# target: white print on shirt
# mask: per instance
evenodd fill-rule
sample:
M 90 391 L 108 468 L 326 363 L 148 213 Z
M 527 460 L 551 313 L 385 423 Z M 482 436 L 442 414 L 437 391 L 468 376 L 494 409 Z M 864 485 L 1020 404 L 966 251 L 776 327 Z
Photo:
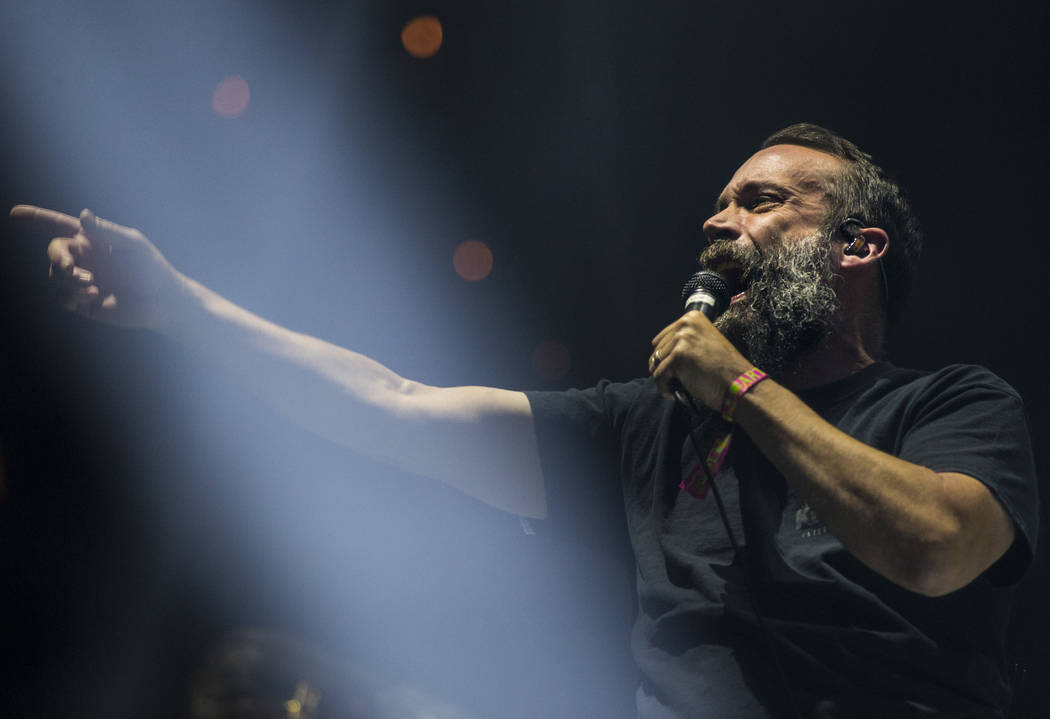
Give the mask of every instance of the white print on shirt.
M 796 511 L 795 518 L 795 528 L 804 538 L 818 536 L 825 534 L 828 530 L 807 503 L 805 503 Z

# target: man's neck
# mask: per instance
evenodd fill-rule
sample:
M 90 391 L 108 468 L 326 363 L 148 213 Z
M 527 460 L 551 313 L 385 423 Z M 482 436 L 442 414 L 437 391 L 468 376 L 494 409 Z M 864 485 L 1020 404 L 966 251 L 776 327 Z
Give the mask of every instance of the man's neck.
M 816 349 L 798 362 L 795 369 L 787 371 L 777 378 L 780 383 L 792 391 L 797 392 L 829 384 L 845 378 L 875 362 L 875 358 L 866 350 L 858 332 L 848 332 L 838 331 L 833 334 Z

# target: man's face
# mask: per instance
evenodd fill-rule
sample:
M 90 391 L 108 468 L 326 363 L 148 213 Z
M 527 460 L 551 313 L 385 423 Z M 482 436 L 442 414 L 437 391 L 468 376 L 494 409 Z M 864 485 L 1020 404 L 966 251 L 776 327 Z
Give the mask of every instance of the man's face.
M 760 151 L 747 160 L 737 171 L 716 202 L 715 214 L 704 223 L 703 230 L 710 241 L 725 240 L 752 247 L 761 252 L 778 245 L 800 241 L 823 228 L 828 210 L 827 191 L 833 179 L 843 168 L 842 160 L 821 151 L 794 145 L 776 145 Z
M 776 376 L 790 371 L 831 333 L 839 307 L 834 288 L 834 271 L 830 239 L 825 225 L 828 211 L 827 188 L 842 166 L 837 158 L 803 146 L 777 145 L 758 152 L 739 169 L 716 202 L 716 214 L 703 225 L 711 244 L 700 257 L 701 265 L 737 279 L 745 291 L 735 297 L 732 305 L 715 324 L 754 364 Z

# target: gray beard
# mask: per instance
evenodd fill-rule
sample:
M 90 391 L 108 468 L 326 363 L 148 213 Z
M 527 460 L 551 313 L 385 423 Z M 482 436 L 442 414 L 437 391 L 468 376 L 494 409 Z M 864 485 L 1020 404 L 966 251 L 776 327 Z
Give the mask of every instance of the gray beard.
M 718 271 L 728 266 L 741 268 L 747 293 L 743 300 L 731 305 L 714 324 L 732 344 L 757 367 L 776 377 L 783 378 L 797 370 L 801 361 L 832 335 L 840 307 L 834 287 L 836 277 L 831 269 L 831 245 L 825 232 L 797 242 L 781 243 L 764 252 L 723 241 L 714 243 L 701 254 L 700 263 L 703 268 Z

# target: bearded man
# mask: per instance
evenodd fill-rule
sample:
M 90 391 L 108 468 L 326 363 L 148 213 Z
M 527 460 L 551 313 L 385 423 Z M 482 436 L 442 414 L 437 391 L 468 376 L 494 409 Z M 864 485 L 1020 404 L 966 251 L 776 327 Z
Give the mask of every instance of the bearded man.
M 48 247 L 51 269 L 67 307 L 101 321 L 149 327 L 205 352 L 301 424 L 336 442 L 439 480 L 499 508 L 531 519 L 536 531 L 571 534 L 613 549 L 627 536 L 637 569 L 638 613 L 631 642 L 640 677 L 636 700 L 639 717 L 1004 717 L 1010 698 L 1001 653 L 1010 593 L 1032 559 L 1037 528 L 1036 480 L 1021 400 L 1013 389 L 984 368 L 956 365 L 932 373 L 900 369 L 880 359 L 887 325 L 900 316 L 911 288 L 921 240 L 901 191 L 855 145 L 821 128 L 803 123 L 776 133 L 735 173 L 703 228 L 711 243 L 700 263 L 729 277 L 740 291 L 714 325 L 701 312 L 688 312 L 654 337 L 649 378 L 562 392 L 519 392 L 483 387 L 436 388 L 408 381 L 366 357 L 266 322 L 176 271 L 141 233 L 82 213 L 80 218 L 20 205 L 12 213 L 60 234 Z M 615 517 L 593 511 L 604 497 L 620 504 Z

